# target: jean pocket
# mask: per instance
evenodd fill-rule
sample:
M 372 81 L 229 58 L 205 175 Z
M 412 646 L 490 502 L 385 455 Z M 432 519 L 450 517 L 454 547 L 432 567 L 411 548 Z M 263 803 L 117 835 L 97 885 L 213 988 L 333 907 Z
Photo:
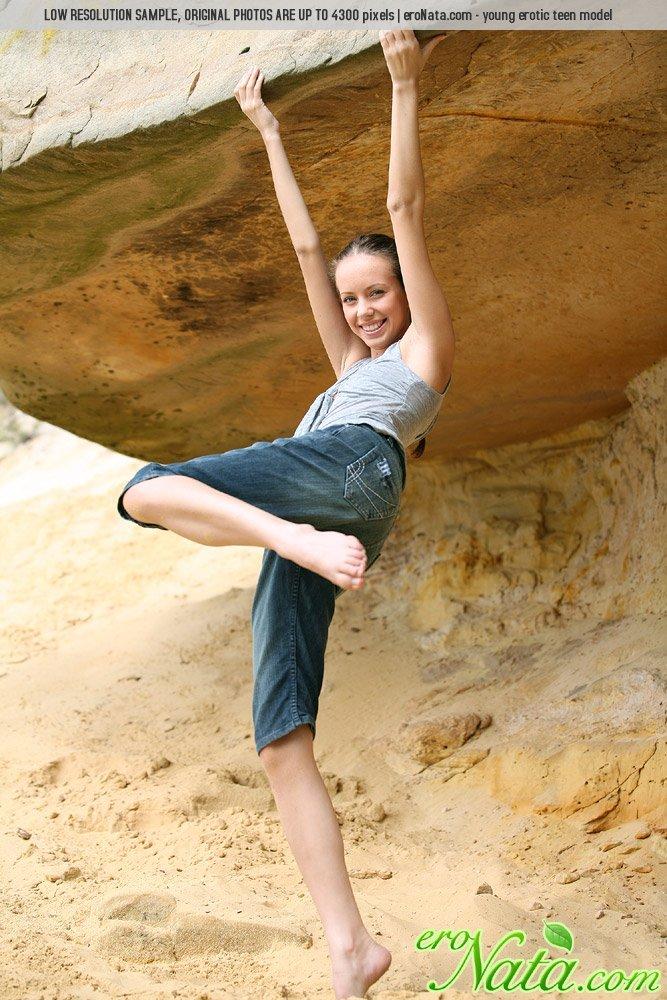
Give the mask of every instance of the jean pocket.
M 347 465 L 345 479 L 345 498 L 365 520 L 371 520 L 392 517 L 398 512 L 400 498 L 400 486 L 396 482 L 393 472 L 380 446 L 376 445 L 359 458 Z

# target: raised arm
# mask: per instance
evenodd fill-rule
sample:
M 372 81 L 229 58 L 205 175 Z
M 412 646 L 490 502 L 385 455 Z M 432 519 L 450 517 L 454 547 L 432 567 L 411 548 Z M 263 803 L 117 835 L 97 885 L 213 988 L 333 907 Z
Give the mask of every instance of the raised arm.
M 281 139 L 279 122 L 264 103 L 261 93 L 264 76 L 256 66 L 244 74 L 234 92 L 241 109 L 259 130 L 266 148 L 278 202 L 302 271 L 310 304 L 319 333 L 337 378 L 353 343 L 357 340 L 346 322 L 341 304 L 329 278 L 326 260 L 315 228 L 291 167 Z
M 433 270 L 427 249 L 424 226 L 425 185 L 420 148 L 418 114 L 418 94 L 419 76 L 433 48 L 444 36 L 440 35 L 430 39 L 422 49 L 413 31 L 380 32 L 380 39 L 392 80 L 392 107 L 391 140 L 387 207 L 391 217 L 412 322 L 402 341 L 402 355 L 405 362 L 436 389 L 442 391 L 451 374 L 454 354 L 454 331 L 446 298 Z

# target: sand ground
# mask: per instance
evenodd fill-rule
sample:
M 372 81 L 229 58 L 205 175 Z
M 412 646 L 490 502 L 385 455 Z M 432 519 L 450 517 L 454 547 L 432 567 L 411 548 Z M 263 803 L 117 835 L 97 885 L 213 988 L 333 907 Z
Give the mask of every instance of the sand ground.
M 0 690 L 1 921 L 0 992 L 3 998 L 251 998 L 323 998 L 332 996 L 326 948 L 317 915 L 289 849 L 251 735 L 250 608 L 262 552 L 258 549 L 202 547 L 166 532 L 138 528 L 116 516 L 115 497 L 140 463 L 42 423 L 37 434 L 0 460 L 3 567 Z M 401 546 L 409 533 L 423 541 L 426 514 L 415 506 L 369 576 L 365 592 L 341 597 L 332 629 L 315 749 L 341 824 L 350 874 L 366 924 L 393 953 L 392 968 L 369 995 L 380 1000 L 430 996 L 428 980 L 446 980 L 456 966 L 451 952 L 416 952 L 413 941 L 424 928 L 482 928 L 486 948 L 515 927 L 526 931 L 525 958 L 543 944 L 542 925 L 551 918 L 570 927 L 582 970 L 660 968 L 664 926 L 665 833 L 661 731 L 664 724 L 664 619 L 651 601 L 608 616 L 577 614 L 513 629 L 500 603 L 486 607 L 480 625 L 433 631 L 440 604 L 426 599 L 435 578 L 406 578 Z M 466 971 L 449 995 L 473 996 Z M 436 473 L 413 474 L 416 499 Z M 403 599 L 412 585 L 420 604 Z

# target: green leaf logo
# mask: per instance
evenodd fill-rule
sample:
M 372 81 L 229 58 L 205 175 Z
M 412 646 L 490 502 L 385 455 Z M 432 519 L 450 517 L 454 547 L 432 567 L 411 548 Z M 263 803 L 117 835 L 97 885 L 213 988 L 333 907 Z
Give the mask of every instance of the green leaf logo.
M 567 951 L 571 951 L 573 944 L 573 938 L 571 933 L 565 925 L 556 922 L 550 923 L 545 923 L 543 930 L 543 936 L 547 942 L 563 949 Z

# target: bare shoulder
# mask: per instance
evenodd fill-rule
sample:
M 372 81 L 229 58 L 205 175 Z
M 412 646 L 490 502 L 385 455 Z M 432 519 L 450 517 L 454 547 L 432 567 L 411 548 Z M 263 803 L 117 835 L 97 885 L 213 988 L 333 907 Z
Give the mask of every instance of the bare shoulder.
M 451 355 L 451 351 L 447 349 L 447 340 L 441 349 L 431 338 L 421 336 L 412 323 L 399 341 L 398 346 L 403 362 L 425 382 L 439 393 L 443 394 L 451 378 L 453 359 Z
M 360 341 L 354 344 L 343 358 L 341 364 L 341 369 L 337 376 L 339 377 L 360 360 L 370 357 L 370 349 Z

